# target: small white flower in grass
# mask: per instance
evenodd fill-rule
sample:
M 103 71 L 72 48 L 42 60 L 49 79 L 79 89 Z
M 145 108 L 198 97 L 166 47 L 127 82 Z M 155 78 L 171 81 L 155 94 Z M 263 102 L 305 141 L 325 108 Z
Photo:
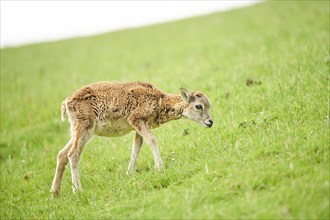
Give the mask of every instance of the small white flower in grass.
M 294 164 L 292 163 L 290 163 L 290 169 L 293 170 L 294 168 Z
M 175 161 L 175 158 L 170 159 L 173 161 Z
M 209 174 L 208 167 L 207 163 L 206 165 L 205 163 L 205 170 L 206 174 Z

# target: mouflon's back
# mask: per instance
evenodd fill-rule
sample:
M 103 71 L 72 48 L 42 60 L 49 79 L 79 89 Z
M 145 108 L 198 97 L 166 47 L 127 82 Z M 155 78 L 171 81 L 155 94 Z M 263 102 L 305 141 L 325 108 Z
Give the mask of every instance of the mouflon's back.
M 92 120 L 97 119 L 101 121 L 115 120 L 121 118 L 127 118 L 132 113 L 144 115 L 148 117 L 158 106 L 160 98 L 164 97 L 165 93 L 158 89 L 150 83 L 140 82 L 123 83 L 111 82 L 98 82 L 85 86 L 73 93 L 74 94 L 66 99 L 67 108 L 69 112 L 69 117 L 73 120 Z

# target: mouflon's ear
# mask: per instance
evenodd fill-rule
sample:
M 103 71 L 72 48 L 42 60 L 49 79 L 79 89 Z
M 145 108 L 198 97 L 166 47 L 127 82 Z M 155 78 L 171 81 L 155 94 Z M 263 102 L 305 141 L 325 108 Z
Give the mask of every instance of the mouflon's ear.
M 190 93 L 186 89 L 181 87 L 180 89 L 181 95 L 182 98 L 188 103 L 189 103 L 191 98 Z

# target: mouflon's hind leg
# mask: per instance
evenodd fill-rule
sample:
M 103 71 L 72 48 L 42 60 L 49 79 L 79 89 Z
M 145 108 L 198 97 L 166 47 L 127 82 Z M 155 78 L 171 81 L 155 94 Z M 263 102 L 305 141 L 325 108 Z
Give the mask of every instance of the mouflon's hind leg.
M 52 196 L 55 197 L 59 195 L 64 172 L 66 166 L 68 162 L 68 153 L 72 145 L 73 141 L 72 137 L 70 140 L 62 150 L 60 150 L 57 156 L 57 164 L 54 178 L 52 183 L 51 190 Z
M 91 128 L 92 130 L 92 126 L 89 121 L 85 121 L 77 123 L 77 126 L 75 126 L 73 138 L 73 143 L 68 155 L 69 160 L 71 169 L 72 180 L 72 184 L 73 192 L 75 193 L 79 191 L 82 191 L 82 189 L 79 176 L 79 162 L 82 151 L 85 145 L 92 135 Z
M 131 155 L 129 164 L 128 169 L 126 173 L 128 175 L 134 174 L 136 166 L 137 162 L 137 159 L 142 146 L 143 140 L 143 139 L 136 131 L 135 136 L 133 142 Z

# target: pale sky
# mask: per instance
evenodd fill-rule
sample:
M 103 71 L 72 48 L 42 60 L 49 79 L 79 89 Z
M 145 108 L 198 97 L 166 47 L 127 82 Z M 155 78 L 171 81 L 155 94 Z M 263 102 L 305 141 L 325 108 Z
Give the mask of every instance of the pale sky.
M 158 23 L 211 13 L 217 11 L 222 11 L 254 4 L 259 1 L 189 1 L 40 1 L 7 1 L 1 0 L 1 47 L 16 46 L 40 42 L 57 40 L 81 36 L 95 35 L 101 33 L 117 30 L 148 25 Z

